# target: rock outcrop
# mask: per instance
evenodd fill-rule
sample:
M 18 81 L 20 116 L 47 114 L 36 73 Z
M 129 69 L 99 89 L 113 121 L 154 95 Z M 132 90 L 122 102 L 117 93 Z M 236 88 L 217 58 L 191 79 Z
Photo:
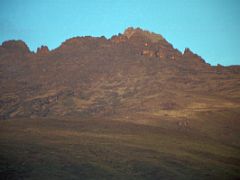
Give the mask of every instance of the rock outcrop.
M 30 53 L 30 51 L 28 47 L 24 41 L 20 40 L 11 40 L 3 42 L 1 46 L 0 46 L 2 50 L 2 51 L 6 51 L 10 53 L 14 53 L 25 54 Z
M 42 46 L 39 48 L 37 48 L 37 50 L 36 54 L 41 56 L 48 55 L 50 51 L 49 50 L 47 46 Z
M 183 58 L 191 60 L 196 60 L 201 63 L 206 63 L 204 59 L 198 55 L 192 52 L 189 48 L 185 48 L 183 55 Z

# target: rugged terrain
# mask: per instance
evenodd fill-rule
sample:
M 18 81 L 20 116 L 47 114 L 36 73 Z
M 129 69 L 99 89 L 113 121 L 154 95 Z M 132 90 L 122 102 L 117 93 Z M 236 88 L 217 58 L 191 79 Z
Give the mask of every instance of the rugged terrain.
M 176 49 L 160 35 L 137 28 L 127 28 L 124 33 L 108 39 L 104 37 L 77 37 L 66 40 L 57 48 L 51 51 L 45 46 L 39 47 L 36 53 L 30 51 L 26 44 L 19 40 L 6 41 L 0 47 L 0 84 L 1 88 L 0 99 L 0 178 L 6 179 L 118 179 L 240 179 L 240 66 L 211 66 L 187 47 L 183 53 Z

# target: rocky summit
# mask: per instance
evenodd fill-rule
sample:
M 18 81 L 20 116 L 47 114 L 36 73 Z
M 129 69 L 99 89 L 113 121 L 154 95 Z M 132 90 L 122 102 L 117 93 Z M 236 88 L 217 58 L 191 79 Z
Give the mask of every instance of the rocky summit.
M 175 48 L 161 35 L 137 28 L 128 28 L 121 34 L 113 36 L 109 39 L 102 37 L 75 37 L 67 40 L 55 49 L 51 50 L 46 46 L 39 47 L 36 52 L 31 52 L 26 44 L 20 40 L 12 40 L 4 42 L 0 47 L 0 179 L 104 179 L 122 179 L 127 180 L 158 179 L 240 179 L 240 66 L 213 66 L 207 63 L 204 59 L 187 48 L 182 52 Z

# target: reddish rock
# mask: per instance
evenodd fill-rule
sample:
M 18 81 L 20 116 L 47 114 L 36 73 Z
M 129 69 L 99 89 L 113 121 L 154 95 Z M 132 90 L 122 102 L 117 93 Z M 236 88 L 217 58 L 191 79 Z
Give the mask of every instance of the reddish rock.
M 197 63 L 203 64 L 207 64 L 204 59 L 200 56 L 192 52 L 189 48 L 185 48 L 183 55 L 183 58 L 188 60 L 195 61 Z
M 111 37 L 111 41 L 115 43 L 119 43 L 126 42 L 127 41 L 127 37 L 122 35 L 123 34 L 118 34 L 118 36 L 113 36 Z
M 2 43 L 1 49 L 12 53 L 16 53 L 25 54 L 30 53 L 30 51 L 27 45 L 26 44 L 26 43 L 21 40 L 8 40 L 10 41 L 6 41 Z
M 50 52 L 47 46 L 42 46 L 39 48 L 37 48 L 37 55 L 46 55 Z
M 139 28 L 135 28 L 129 27 L 131 28 L 128 28 L 125 30 L 123 35 L 125 36 L 129 39 L 135 36 L 140 36 L 145 38 L 149 40 L 154 43 L 156 43 L 160 41 L 164 41 L 165 39 L 159 34 L 154 33 L 144 30 L 143 30 Z

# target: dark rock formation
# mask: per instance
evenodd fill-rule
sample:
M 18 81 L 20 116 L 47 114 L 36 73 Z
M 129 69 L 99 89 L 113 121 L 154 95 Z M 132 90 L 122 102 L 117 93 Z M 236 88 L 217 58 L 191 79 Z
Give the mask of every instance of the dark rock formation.
M 206 63 L 204 59 L 198 55 L 192 52 L 189 48 L 185 48 L 183 55 L 183 58 L 191 60 L 196 60 L 200 63 Z
M 37 48 L 37 55 L 41 55 L 40 56 L 44 55 L 48 55 L 49 51 L 50 52 L 47 46 L 42 46 L 39 48 Z

